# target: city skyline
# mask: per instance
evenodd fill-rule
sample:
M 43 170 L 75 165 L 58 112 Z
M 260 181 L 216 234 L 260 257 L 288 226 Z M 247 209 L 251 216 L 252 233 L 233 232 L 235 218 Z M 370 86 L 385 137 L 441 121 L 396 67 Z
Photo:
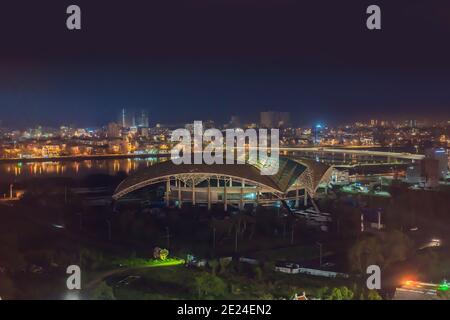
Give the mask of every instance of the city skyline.
M 146 314 L 162 311 L 168 315 L 205 317 L 277 315 L 302 304 L 301 300 L 363 300 L 450 300 L 450 111 L 450 1 L 440 0 L 313 0 L 140 0 L 124 1 L 7 0 L 0 11 L 0 222 L 0 306 L 3 300 L 167 300 L 171 303 L 148 302 Z
M 39 128 L 52 129 L 70 128 L 75 129 L 99 129 L 106 128 L 113 123 L 121 128 L 154 128 L 158 127 L 172 129 L 179 127 L 184 127 L 190 125 L 195 121 L 204 121 L 219 128 L 235 128 L 258 127 L 270 129 L 271 128 L 313 128 L 317 126 L 331 128 L 336 128 L 351 127 L 360 124 L 365 124 L 375 127 L 393 127 L 397 126 L 422 127 L 445 126 L 450 123 L 450 117 L 411 116 L 411 115 L 396 116 L 354 117 L 341 121 L 333 120 L 329 122 L 321 120 L 328 118 L 325 116 L 307 121 L 298 121 L 292 113 L 284 111 L 277 111 L 272 109 L 259 112 L 251 117 L 244 117 L 238 114 L 231 114 L 226 118 L 222 118 L 218 121 L 204 117 L 192 118 L 176 122 L 174 121 L 162 122 L 155 119 L 148 113 L 148 109 L 142 108 L 123 108 L 116 111 L 112 117 L 100 119 L 98 123 L 93 124 L 88 122 L 62 121 L 56 120 L 50 123 L 46 122 L 41 123 L 35 121 L 25 125 L 15 125 L 0 118 L 0 129 L 25 131 Z M 269 121 L 270 125 L 265 124 L 261 118 L 263 114 L 267 114 L 265 118 L 270 119 L 270 115 L 277 114 L 285 115 L 289 121 L 285 123 L 279 120 L 280 115 L 278 115 Z M 125 110 L 125 119 L 123 114 Z

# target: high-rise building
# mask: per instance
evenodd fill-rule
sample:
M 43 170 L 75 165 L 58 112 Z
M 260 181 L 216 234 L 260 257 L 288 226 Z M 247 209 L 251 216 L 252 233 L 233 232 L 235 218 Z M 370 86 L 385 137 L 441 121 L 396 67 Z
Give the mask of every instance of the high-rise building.
M 137 123 L 135 124 L 139 127 L 143 127 L 148 128 L 149 126 L 149 119 L 147 111 L 143 110 L 141 110 L 141 111 L 137 118 Z
M 117 138 L 121 137 L 121 127 L 119 124 L 112 122 L 108 124 L 107 129 L 107 137 L 110 138 Z
M 449 171 L 448 165 L 449 163 L 449 156 L 446 149 L 442 148 L 430 148 L 432 149 L 427 149 L 425 153 L 426 157 L 426 158 L 433 159 L 437 161 L 437 166 L 438 174 L 437 172 L 438 178 L 439 179 L 444 179 L 447 175 Z
M 417 126 L 417 120 L 408 120 L 408 126 L 411 128 L 416 128 Z
M 232 115 L 229 123 L 229 127 L 234 128 L 240 128 L 242 124 L 239 116 L 233 115 L 233 117 Z
M 215 122 L 212 120 L 205 120 L 207 121 L 203 121 L 203 126 L 204 130 L 214 128 L 215 126 Z
M 132 124 L 130 116 L 127 112 L 125 108 L 123 108 L 121 112 L 119 121 L 120 125 L 124 128 L 129 128 Z
M 149 119 L 148 114 L 146 110 L 142 110 L 138 112 L 134 111 L 130 112 L 127 112 L 125 108 L 121 112 L 119 124 L 120 123 L 122 127 L 126 128 L 133 127 L 149 127 Z
M 280 127 L 285 128 L 290 126 L 291 125 L 290 120 L 290 113 L 288 112 L 279 112 L 278 115 L 278 127 Z
M 275 123 L 275 113 L 273 112 L 267 111 L 269 112 L 261 112 L 260 115 L 260 126 L 264 128 L 273 128 Z
M 425 184 L 426 187 L 434 188 L 434 187 L 438 186 L 439 182 L 439 162 L 437 159 L 429 158 L 424 158 L 426 159 L 421 160 L 421 169 Z
M 288 127 L 290 124 L 290 113 L 286 112 L 267 111 L 265 112 L 261 112 L 260 115 L 260 126 L 264 128 L 279 128 Z
M 143 137 L 148 138 L 149 136 L 149 128 L 147 127 L 141 127 L 139 131 L 141 137 Z
M 311 131 L 312 131 L 314 135 L 313 138 L 313 144 L 320 144 L 320 143 L 322 140 L 323 136 L 324 126 L 320 124 L 318 124 L 314 126 Z
M 424 183 L 424 176 L 422 173 L 422 165 L 415 163 L 417 164 L 412 164 L 407 167 L 406 170 L 406 182 L 414 184 L 419 184 Z

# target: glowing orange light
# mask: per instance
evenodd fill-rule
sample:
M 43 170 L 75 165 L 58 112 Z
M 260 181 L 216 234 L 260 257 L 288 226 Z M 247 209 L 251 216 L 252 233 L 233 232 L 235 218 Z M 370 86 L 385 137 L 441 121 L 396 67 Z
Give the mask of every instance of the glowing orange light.
M 408 286 L 410 286 L 415 282 L 411 280 L 407 280 L 403 282 L 405 283 L 404 284 Z

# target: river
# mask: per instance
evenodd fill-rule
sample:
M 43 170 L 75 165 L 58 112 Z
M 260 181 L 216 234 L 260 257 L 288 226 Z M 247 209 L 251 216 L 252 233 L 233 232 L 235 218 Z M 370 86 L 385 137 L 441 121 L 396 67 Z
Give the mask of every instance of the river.
M 40 162 L 28 162 L 6 163 L 0 163 L 0 178 L 1 184 L 7 184 L 21 181 L 37 177 L 71 177 L 82 178 L 91 174 L 105 174 L 114 175 L 121 171 L 129 174 L 137 170 L 151 166 L 161 160 L 155 157 L 149 157 L 151 158 L 116 159 L 77 160 Z

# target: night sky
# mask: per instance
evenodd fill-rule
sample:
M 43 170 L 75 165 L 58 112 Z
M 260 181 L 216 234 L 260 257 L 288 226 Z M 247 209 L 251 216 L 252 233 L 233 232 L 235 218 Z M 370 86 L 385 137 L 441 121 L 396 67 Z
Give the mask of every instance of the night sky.
M 245 120 L 258 121 L 260 111 L 268 110 L 291 111 L 294 124 L 307 124 L 318 121 L 333 124 L 357 119 L 426 117 L 431 118 L 450 118 L 450 4 L 448 0 L 345 1 L 243 0 L 187 0 L 183 1 L 119 0 L 53 0 L 4 0 L 0 6 L 0 120 L 9 127 L 70 124 L 86 126 L 101 125 L 116 119 L 121 108 L 148 110 L 151 122 L 178 123 L 210 118 L 223 123 L 232 115 L 240 115 Z M 382 10 L 382 31 L 366 30 L 366 9 L 369 4 L 378 4 Z M 66 30 L 66 7 L 71 4 L 80 5 L 82 12 L 82 31 Z

